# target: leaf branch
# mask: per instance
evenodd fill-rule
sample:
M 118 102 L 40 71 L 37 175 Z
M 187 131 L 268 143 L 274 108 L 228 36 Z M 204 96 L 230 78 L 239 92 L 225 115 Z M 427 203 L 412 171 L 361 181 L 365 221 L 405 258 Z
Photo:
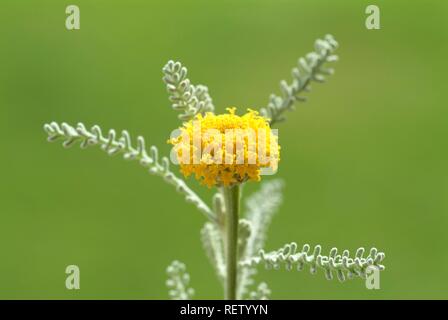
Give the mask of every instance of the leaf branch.
M 296 243 L 292 242 L 277 250 L 267 253 L 261 249 L 259 255 L 240 262 L 240 266 L 251 266 L 264 264 L 266 269 L 278 269 L 283 265 L 288 270 L 292 270 L 294 266 L 299 271 L 303 270 L 305 265 L 309 266 L 311 274 L 315 274 L 318 268 L 324 269 L 327 280 L 333 279 L 333 272 L 336 272 L 338 278 L 341 282 L 355 277 L 365 278 L 368 267 L 374 267 L 381 271 L 386 267 L 380 263 L 386 258 L 384 253 L 379 251 L 375 248 L 371 248 L 368 256 L 364 257 L 364 248 L 357 249 L 355 256 L 351 258 L 348 250 L 344 250 L 342 254 L 338 254 L 337 248 L 332 248 L 328 256 L 321 255 L 321 245 L 316 245 L 310 254 L 310 247 L 307 243 L 303 246 L 302 250 L 298 251 Z
M 171 60 L 162 68 L 164 75 L 163 80 L 166 84 L 166 87 L 169 94 L 169 99 L 172 103 L 172 108 L 177 111 L 181 112 L 179 115 L 179 120 L 186 121 L 191 119 L 199 113 L 205 114 L 207 112 L 214 112 L 214 106 L 211 98 L 208 92 L 208 87 L 203 85 L 193 85 L 187 75 L 187 68 L 180 63 Z
M 176 300 L 190 300 L 194 295 L 194 290 L 189 285 L 190 281 L 190 277 L 186 270 L 186 265 L 178 261 L 173 261 L 167 268 L 168 279 L 166 282 L 166 284 L 169 289 L 169 295 L 171 299 Z
M 203 245 L 205 251 L 221 283 L 224 283 L 226 276 L 225 262 L 224 253 L 224 246 L 221 234 L 216 224 L 211 223 L 207 222 L 201 230 L 201 238 Z
M 252 300 L 269 300 L 270 294 L 271 296 L 271 291 L 268 286 L 265 282 L 262 282 L 257 286 L 256 290 L 253 291 L 249 293 L 249 299 Z
M 279 179 L 264 182 L 261 186 L 261 188 L 246 200 L 246 214 L 245 219 L 240 220 L 241 226 L 241 230 L 248 230 L 244 237 L 241 234 L 238 240 L 244 243 L 244 251 L 240 253 L 240 262 L 257 254 L 264 245 L 268 229 L 273 216 L 282 202 L 282 194 L 283 182 Z M 237 296 L 241 299 L 248 291 L 248 287 L 254 283 L 252 278 L 256 273 L 256 268 L 252 266 L 239 266 L 239 278 Z
M 278 96 L 273 93 L 270 97 L 268 106 L 260 110 L 261 115 L 269 119 L 271 126 L 276 123 L 284 120 L 283 112 L 292 109 L 296 101 L 306 101 L 306 98 L 299 95 L 303 92 L 307 92 L 311 90 L 311 82 L 325 82 L 325 76 L 333 74 L 334 70 L 330 68 L 324 68 L 324 63 L 337 61 L 338 57 L 332 53 L 339 45 L 331 35 L 327 35 L 322 39 L 315 40 L 315 51 L 309 53 L 304 57 L 298 59 L 297 66 L 292 69 L 292 83 L 288 84 L 284 79 L 280 83 L 282 95 Z
M 60 125 L 55 122 L 43 126 L 48 135 L 48 141 L 52 142 L 60 139 L 64 140 L 63 145 L 66 149 L 79 141 L 81 148 L 86 148 L 89 146 L 98 146 L 109 155 L 123 154 L 123 158 L 127 160 L 136 160 L 151 173 L 164 178 L 164 180 L 175 187 L 177 191 L 184 195 L 186 201 L 192 203 L 211 221 L 216 222 L 216 217 L 212 210 L 202 201 L 199 196 L 186 185 L 185 181 L 179 178 L 170 170 L 169 161 L 168 157 L 162 157 L 159 161 L 158 148 L 152 145 L 148 154 L 145 147 L 145 140 L 140 135 L 137 139 L 137 148 L 132 147 L 130 135 L 127 131 L 122 131 L 121 135 L 118 139 L 115 130 L 111 129 L 106 136 L 103 135 L 100 127 L 96 125 L 92 127 L 90 131 L 81 123 L 77 124 L 76 128 L 64 123 Z

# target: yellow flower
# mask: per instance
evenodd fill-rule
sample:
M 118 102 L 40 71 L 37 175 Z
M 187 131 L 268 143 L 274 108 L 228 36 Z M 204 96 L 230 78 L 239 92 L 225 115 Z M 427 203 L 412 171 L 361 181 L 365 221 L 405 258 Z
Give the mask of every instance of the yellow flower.
M 259 181 L 261 168 L 269 168 L 275 172 L 278 166 L 279 154 L 278 138 L 273 133 L 266 118 L 259 116 L 258 112 L 248 109 L 246 114 L 239 116 L 235 114 L 236 108 L 228 108 L 226 114 L 216 115 L 207 112 L 205 116 L 199 114 L 193 119 L 184 123 L 179 132 L 180 134 L 168 141 L 174 146 L 174 152 L 177 158 L 182 174 L 187 177 L 193 174 L 197 180 L 209 187 L 222 185 L 227 186 L 244 182 L 248 180 Z

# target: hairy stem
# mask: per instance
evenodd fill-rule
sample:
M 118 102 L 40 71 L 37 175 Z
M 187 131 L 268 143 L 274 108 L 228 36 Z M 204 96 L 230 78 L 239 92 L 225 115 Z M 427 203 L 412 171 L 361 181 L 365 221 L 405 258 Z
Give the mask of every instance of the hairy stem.
M 240 196 L 240 187 L 236 185 L 231 187 L 223 187 L 223 193 L 224 197 L 226 214 L 225 225 L 225 243 L 226 265 L 225 295 L 226 300 L 236 300 L 237 276 L 237 259 L 238 251 L 237 253 L 238 229 L 239 208 Z

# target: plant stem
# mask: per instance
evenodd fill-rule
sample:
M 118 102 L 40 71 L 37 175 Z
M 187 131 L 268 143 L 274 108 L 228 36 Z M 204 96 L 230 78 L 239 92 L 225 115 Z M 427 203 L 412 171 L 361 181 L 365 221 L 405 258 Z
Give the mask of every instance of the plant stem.
M 231 187 L 224 187 L 223 191 L 225 206 L 225 232 L 226 266 L 225 295 L 226 300 L 236 300 L 237 276 L 237 250 L 239 213 L 240 191 L 239 184 Z

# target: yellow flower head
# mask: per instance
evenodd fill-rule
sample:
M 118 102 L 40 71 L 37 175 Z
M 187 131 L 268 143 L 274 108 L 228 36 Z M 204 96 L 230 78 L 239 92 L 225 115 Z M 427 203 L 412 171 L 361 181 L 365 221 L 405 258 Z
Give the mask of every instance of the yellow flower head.
M 277 170 L 280 149 L 277 137 L 270 128 L 268 120 L 260 115 L 255 111 L 248 109 L 247 113 L 242 116 L 235 115 L 236 108 L 228 108 L 226 114 L 216 115 L 207 112 L 205 116 L 199 114 L 191 120 L 183 124 L 176 137 L 171 138 L 168 142 L 174 145 L 174 152 L 183 174 L 187 177 L 192 174 L 202 183 L 209 187 L 222 185 L 228 186 L 249 180 L 260 181 L 260 173 L 262 169 L 269 169 L 274 172 Z

